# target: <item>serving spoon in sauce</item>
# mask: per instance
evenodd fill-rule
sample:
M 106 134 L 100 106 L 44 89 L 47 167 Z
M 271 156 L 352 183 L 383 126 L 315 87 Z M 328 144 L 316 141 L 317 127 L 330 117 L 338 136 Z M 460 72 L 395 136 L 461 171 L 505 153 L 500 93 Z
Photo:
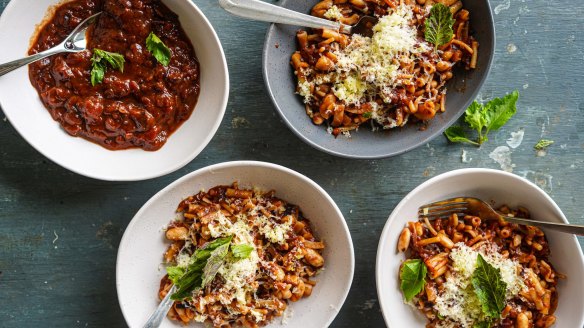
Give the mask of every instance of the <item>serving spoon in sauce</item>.
M 9 62 L 4 64 L 0 64 L 0 76 L 10 72 L 16 69 L 52 55 L 64 52 L 79 52 L 85 50 L 87 45 L 86 36 L 86 32 L 89 26 L 94 23 L 97 18 L 102 12 L 98 12 L 82 21 L 65 39 L 63 42 L 51 48 L 33 55 L 20 59 Z
M 314 28 L 326 28 L 350 35 L 354 34 L 358 34 L 369 37 L 373 35 L 372 27 L 378 22 L 378 18 L 371 16 L 364 16 L 353 26 L 309 15 L 304 14 L 258 0 L 219 0 L 220 6 L 231 14 L 242 17 L 254 20 L 300 26 Z

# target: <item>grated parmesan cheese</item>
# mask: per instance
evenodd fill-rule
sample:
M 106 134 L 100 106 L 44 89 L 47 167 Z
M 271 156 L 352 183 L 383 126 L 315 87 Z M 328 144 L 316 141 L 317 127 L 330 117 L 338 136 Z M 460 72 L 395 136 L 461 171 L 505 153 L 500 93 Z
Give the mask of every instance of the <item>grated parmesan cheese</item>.
M 343 16 L 339 8 L 335 5 L 332 6 L 332 7 L 327 10 L 324 14 L 324 17 L 329 19 L 338 21 L 339 20 L 343 18 Z
M 366 87 L 374 97 L 378 91 L 386 103 L 391 103 L 391 97 L 393 89 L 401 84 L 398 76 L 402 73 L 398 62 L 410 62 L 416 60 L 418 55 L 432 49 L 428 43 L 418 38 L 416 27 L 412 26 L 410 22 L 413 18 L 413 12 L 411 7 L 404 4 L 394 9 L 392 13 L 380 18 L 378 22 L 373 28 L 374 35 L 370 38 L 354 34 L 350 43 L 343 49 L 332 52 L 338 59 L 336 66 L 336 71 L 338 78 L 335 88 L 339 88 L 339 84 L 344 83 L 344 79 L 348 76 L 356 77 L 360 82 L 369 84 Z M 336 95 L 338 98 L 349 104 L 359 104 L 363 95 L 361 89 L 354 88 L 355 92 Z
M 471 278 L 476 266 L 476 259 L 480 253 L 487 263 L 500 270 L 502 279 L 507 284 L 506 299 L 510 299 L 519 294 L 520 291 L 526 288 L 525 282 L 520 275 L 520 266 L 517 262 L 502 256 L 498 251 L 498 246 L 495 244 L 482 245 L 479 249 L 475 250 L 461 242 L 455 245 L 450 254 L 450 257 L 453 262 L 453 267 L 452 274 L 447 277 L 442 289 L 438 294 L 435 303 L 435 308 L 441 316 L 446 319 L 437 325 L 437 328 L 448 328 L 453 327 L 472 328 L 474 324 L 482 320 L 484 315 L 481 308 L 481 304 L 474 291 L 471 282 Z

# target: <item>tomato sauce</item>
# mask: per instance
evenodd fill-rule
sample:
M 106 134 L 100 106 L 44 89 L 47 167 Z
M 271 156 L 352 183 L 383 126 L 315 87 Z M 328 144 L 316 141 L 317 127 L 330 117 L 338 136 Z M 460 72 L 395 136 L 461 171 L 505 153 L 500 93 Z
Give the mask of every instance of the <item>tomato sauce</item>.
M 83 20 L 93 14 L 102 11 L 95 24 L 87 32 L 88 41 L 87 50 L 77 53 L 65 53 L 52 56 L 30 65 L 29 76 L 42 101 L 54 120 L 58 121 L 68 134 L 85 138 L 111 150 L 134 148 L 138 147 L 150 151 L 158 150 L 181 124 L 189 118 L 196 104 L 200 90 L 200 68 L 193 47 L 181 27 L 177 15 L 158 0 L 74 0 L 60 5 L 47 23 L 39 30 L 36 40 L 28 51 L 31 55 L 59 44 Z M 90 76 L 92 67 L 91 56 L 94 48 L 125 55 L 124 73 L 108 67 L 103 83 L 92 86 Z M 164 66 L 159 63 L 147 49 L 145 40 L 151 32 L 157 35 L 171 51 L 170 65 Z

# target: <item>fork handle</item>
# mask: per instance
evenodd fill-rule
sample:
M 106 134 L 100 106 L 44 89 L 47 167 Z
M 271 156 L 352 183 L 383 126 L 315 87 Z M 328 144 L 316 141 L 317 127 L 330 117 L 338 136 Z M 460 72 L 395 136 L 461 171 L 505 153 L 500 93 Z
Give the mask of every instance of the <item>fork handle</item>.
M 339 30 L 347 27 L 337 22 L 336 22 L 304 14 L 258 0 L 219 0 L 220 6 L 231 14 L 242 17 L 254 20 L 291 25 L 315 28 L 325 28 L 335 30 Z
M 16 69 L 49 56 L 62 52 L 67 51 L 60 47 L 56 46 L 45 51 L 29 56 L 19 59 L 6 63 L 0 65 L 0 77 Z
M 531 220 L 520 218 L 503 216 L 504 219 L 509 222 L 518 224 L 535 226 L 552 230 L 561 231 L 559 232 L 569 233 L 581 236 L 584 236 L 584 226 L 580 225 L 547 222 Z
M 167 314 L 174 302 L 175 301 L 171 299 L 171 295 L 177 290 L 176 285 L 173 285 L 166 295 L 160 303 L 156 310 L 153 312 L 144 325 L 143 328 L 158 328 L 161 324 L 163 320 L 167 315 Z

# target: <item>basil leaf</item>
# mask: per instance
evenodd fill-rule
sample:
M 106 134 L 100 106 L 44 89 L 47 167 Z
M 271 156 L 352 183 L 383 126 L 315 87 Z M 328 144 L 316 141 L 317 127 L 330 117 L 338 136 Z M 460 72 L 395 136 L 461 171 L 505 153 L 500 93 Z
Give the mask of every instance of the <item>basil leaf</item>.
M 499 318 L 505 306 L 505 294 L 507 286 L 505 282 L 502 279 L 500 269 L 495 268 L 485 261 L 483 257 L 479 254 L 477 257 L 477 266 L 471 277 L 471 282 L 475 292 L 481 304 L 483 312 L 486 316 L 493 318 Z
M 207 262 L 203 270 L 202 282 L 201 287 L 204 287 L 210 283 L 215 277 L 217 273 L 225 261 L 225 257 L 227 256 L 229 249 L 230 244 L 223 244 L 215 249 L 211 254 L 207 261 Z
M 449 8 L 441 3 L 437 3 L 431 8 L 429 17 L 425 21 L 425 37 L 426 41 L 435 45 L 435 49 L 449 42 L 453 36 L 453 26 L 455 22 L 452 14 Z
M 254 247 L 250 245 L 244 244 L 241 244 L 237 245 L 232 245 L 231 247 L 231 251 L 234 257 L 238 259 L 245 259 L 249 257 L 254 249 Z
M 465 114 L 465 122 L 468 123 L 471 128 L 478 131 L 483 129 L 486 125 L 486 121 L 483 114 L 483 106 L 476 101 L 472 101 L 474 102 L 466 109 Z
M 170 49 L 163 43 L 161 39 L 152 32 L 151 32 L 146 39 L 146 46 L 148 51 L 152 53 L 156 60 L 164 66 L 168 66 L 170 61 L 171 53 Z
M 464 129 L 460 126 L 452 126 L 447 129 L 446 129 L 444 133 L 450 142 L 465 142 L 477 145 L 477 143 L 469 139 L 468 138 L 466 133 Z
M 182 300 L 191 296 L 194 290 L 203 287 L 204 276 L 204 272 L 209 260 L 212 256 L 215 250 L 225 245 L 227 250 L 232 239 L 232 235 L 231 237 L 220 238 L 208 243 L 201 248 L 196 250 L 194 254 L 191 257 L 191 262 L 186 269 L 186 271 L 175 283 L 177 290 L 171 297 L 172 300 Z M 209 269 L 207 273 L 211 274 L 211 269 Z
M 177 284 L 177 283 L 181 277 L 185 274 L 186 269 L 182 267 L 176 266 L 171 266 L 166 268 L 167 273 L 169 278 L 173 283 L 173 284 Z
M 552 145 L 554 142 L 553 140 L 543 139 L 539 140 L 534 147 L 535 150 L 544 150 L 548 147 Z
M 97 48 L 93 50 L 93 54 L 91 59 L 92 65 L 91 76 L 91 80 L 92 86 L 103 82 L 104 75 L 107 70 L 107 63 L 114 69 L 123 72 L 124 68 L 125 59 L 123 55 L 116 53 L 105 51 Z
M 427 272 L 427 268 L 425 264 L 419 259 L 409 259 L 404 262 L 400 270 L 400 277 L 401 283 L 400 287 L 405 297 L 406 301 L 411 301 L 413 297 L 419 294 L 424 287 L 425 283 L 425 279 Z
M 507 95 L 502 98 L 495 98 L 488 102 L 484 107 L 482 112 L 486 123 L 487 133 L 492 130 L 497 130 L 503 126 L 516 112 L 516 103 L 518 99 L 519 95 L 518 91 L 516 90 L 511 93 Z

